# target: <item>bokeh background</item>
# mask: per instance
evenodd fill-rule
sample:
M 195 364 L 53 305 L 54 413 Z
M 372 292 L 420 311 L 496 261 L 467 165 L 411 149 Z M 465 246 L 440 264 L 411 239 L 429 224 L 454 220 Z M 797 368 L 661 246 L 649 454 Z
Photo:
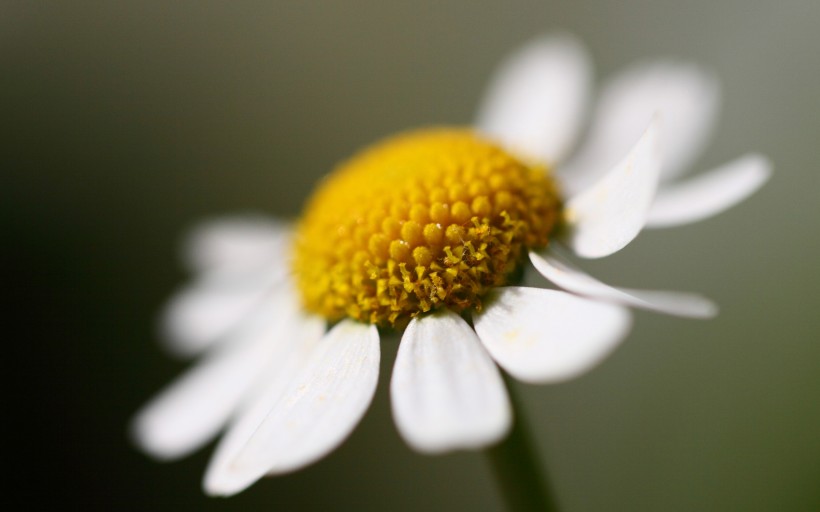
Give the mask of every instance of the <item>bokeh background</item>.
M 0 2 L 0 106 L 2 114 L 2 217 L 9 320 L 5 363 L 11 380 L 5 409 L 7 500 L 109 510 L 499 510 L 502 506 L 481 453 L 428 457 L 415 454 L 401 442 L 390 419 L 387 385 L 397 343 L 384 342 L 382 378 L 374 405 L 350 439 L 328 458 L 300 473 L 264 481 L 228 501 L 203 497 L 199 483 L 211 448 L 173 465 L 154 462 L 135 450 L 127 438 L 128 419 L 145 400 L 182 371 L 186 363 L 167 357 L 156 342 L 156 315 L 165 298 L 185 279 L 176 257 L 177 242 L 187 226 L 204 217 L 243 211 L 294 217 L 316 181 L 342 157 L 387 134 L 418 125 L 469 123 L 488 77 L 503 56 L 530 37 L 558 28 L 574 32 L 588 44 L 601 77 L 638 59 L 664 55 L 689 59 L 713 68 L 722 77 L 725 97 L 721 124 L 698 168 L 705 169 L 753 149 L 769 155 L 777 167 L 772 181 L 749 202 L 698 225 L 646 233 L 620 254 L 585 267 L 616 285 L 700 291 L 723 306 L 717 320 L 696 322 L 637 312 L 634 333 L 612 357 L 584 378 L 554 386 L 519 386 L 543 461 L 548 465 L 559 501 L 566 511 L 743 510 L 820 510 L 820 274 L 819 270 L 820 4 L 813 0 L 724 0 L 424 1 L 331 0 L 296 2 Z

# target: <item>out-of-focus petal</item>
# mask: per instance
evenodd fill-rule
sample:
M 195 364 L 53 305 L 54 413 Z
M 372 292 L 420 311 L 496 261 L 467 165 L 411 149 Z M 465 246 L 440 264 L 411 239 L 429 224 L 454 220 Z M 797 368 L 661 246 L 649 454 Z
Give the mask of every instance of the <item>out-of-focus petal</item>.
M 750 154 L 737 159 L 711 171 L 678 183 L 665 185 L 661 187 L 649 212 L 646 226 L 656 228 L 669 227 L 696 222 L 718 214 L 746 199 L 766 182 L 771 173 L 771 163 L 767 158 L 757 154 Z
M 230 333 L 246 318 L 265 301 L 296 301 L 295 297 L 288 297 L 273 292 L 287 287 L 278 273 L 267 273 L 263 272 L 256 275 L 250 273 L 242 276 L 214 275 L 203 275 L 174 295 L 166 306 L 161 319 L 162 338 L 171 352 L 184 357 L 191 357 L 230 338 Z
M 219 218 L 203 222 L 192 229 L 187 236 L 182 249 L 184 261 L 191 271 L 206 273 L 227 274 L 255 272 L 261 269 L 279 269 L 284 276 L 288 268 L 287 255 L 291 237 L 291 226 L 287 223 L 266 217 L 249 215 Z
M 643 227 L 657 187 L 660 158 L 658 146 L 659 121 L 655 118 L 627 156 L 594 185 L 568 200 L 564 211 L 566 223 L 565 243 L 579 255 L 586 258 L 604 257 L 620 250 L 636 237 Z
M 517 379 L 534 383 L 558 382 L 573 378 L 589 370 L 606 357 L 625 338 L 631 323 L 631 316 L 626 308 L 612 304 L 590 300 L 559 291 L 532 288 L 504 287 L 492 291 L 482 312 L 473 315 L 476 332 L 496 362 Z
M 497 368 L 481 345 L 475 333 L 461 317 L 447 309 L 440 313 L 414 318 L 407 327 L 400 344 L 391 382 L 391 397 L 394 419 L 401 434 L 410 446 L 421 452 L 436 453 L 460 449 L 483 447 L 498 440 L 508 431 L 511 420 L 510 406 L 505 387 Z
M 242 405 L 231 424 L 220 440 L 208 466 L 203 483 L 205 490 L 210 494 L 229 494 L 235 492 L 231 489 L 246 487 L 246 474 L 229 471 L 230 464 L 274 407 L 290 384 L 303 371 L 324 335 L 324 328 L 320 331 L 308 330 L 294 340 L 293 349 L 280 359 L 271 361 L 270 371 L 266 371 Z
M 318 319 L 305 317 L 298 310 L 298 304 L 272 302 L 252 317 L 234 335 L 231 343 L 212 353 L 171 385 L 139 412 L 133 424 L 136 442 L 147 452 L 160 459 L 174 459 L 185 455 L 205 444 L 220 431 L 264 369 L 290 351 L 300 336 L 308 335 L 311 330 L 321 332 L 324 323 Z
M 651 62 L 633 65 L 606 83 L 594 114 L 589 137 L 577 154 L 560 172 L 568 194 L 580 190 L 596 179 L 603 170 L 614 164 L 640 134 L 654 114 L 660 114 L 664 129 L 661 144 L 663 151 L 661 180 L 670 179 L 686 171 L 700 154 L 711 136 L 716 121 L 720 103 L 720 88 L 717 79 L 710 73 L 694 65 L 677 62 Z
M 588 101 L 592 74 L 590 60 L 582 44 L 569 35 L 559 34 L 535 39 L 509 57 L 499 69 L 486 94 L 478 115 L 477 126 L 481 131 L 502 143 L 506 147 L 526 158 L 554 164 L 563 159 L 574 143 L 583 120 L 584 109 Z
M 717 306 L 710 300 L 699 295 L 679 292 L 638 290 L 614 287 L 601 282 L 572 265 L 549 250 L 540 253 L 530 252 L 530 259 L 535 267 L 544 277 L 563 289 L 577 294 L 677 316 L 696 318 L 711 318 L 717 314 Z
M 241 491 L 266 474 L 278 474 L 297 470 L 325 456 L 344 440 L 363 416 L 372 399 L 378 379 L 379 359 L 379 337 L 375 327 L 344 320 L 331 329 L 309 354 L 304 365 L 285 385 L 281 393 L 261 393 L 262 403 L 250 406 L 250 419 L 259 419 L 258 410 L 268 410 L 254 428 L 249 428 L 248 420 L 240 419 L 231 429 L 222 444 L 233 450 L 229 453 L 220 448 L 206 475 L 205 486 L 207 493 L 219 495 L 230 495 Z M 247 435 L 243 443 L 236 433 Z

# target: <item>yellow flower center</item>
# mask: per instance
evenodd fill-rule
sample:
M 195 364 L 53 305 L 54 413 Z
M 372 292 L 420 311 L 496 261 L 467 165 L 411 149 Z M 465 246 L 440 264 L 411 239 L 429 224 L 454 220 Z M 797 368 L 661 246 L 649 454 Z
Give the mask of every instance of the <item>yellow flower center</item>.
M 466 129 L 434 129 L 407 133 L 379 142 L 342 164 L 322 182 L 309 202 L 297 230 L 294 262 L 295 277 L 306 308 L 332 321 L 346 317 L 383 326 L 402 326 L 415 316 L 444 306 L 458 312 L 468 308 L 481 309 L 481 298 L 490 288 L 504 284 L 521 260 L 526 248 L 544 247 L 559 215 L 560 203 L 554 182 L 544 168 L 528 166 L 500 148 Z

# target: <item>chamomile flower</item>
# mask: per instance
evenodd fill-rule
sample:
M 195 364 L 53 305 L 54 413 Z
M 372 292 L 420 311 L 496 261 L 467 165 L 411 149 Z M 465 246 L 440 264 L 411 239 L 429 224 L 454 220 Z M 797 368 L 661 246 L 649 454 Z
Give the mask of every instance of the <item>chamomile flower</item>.
M 140 447 L 160 459 L 174 459 L 192 452 L 225 430 L 206 473 L 204 485 L 209 494 L 228 495 L 239 492 L 263 476 L 291 472 L 318 460 L 344 441 L 367 410 L 376 388 L 380 356 L 378 327 L 403 332 L 390 384 L 393 415 L 400 434 L 411 447 L 426 454 L 485 447 L 502 439 L 511 426 L 511 406 L 498 366 L 522 382 L 547 383 L 570 379 L 594 367 L 623 340 L 631 324 L 630 306 L 694 318 L 712 317 L 717 310 L 710 300 L 692 294 L 624 289 L 606 285 L 569 263 L 568 252 L 583 258 L 601 258 L 624 248 L 644 228 L 684 224 L 711 216 L 746 198 L 764 182 L 771 171 L 765 158 L 752 154 L 691 179 L 679 178 L 708 140 L 720 100 L 716 80 L 696 66 L 672 61 L 638 64 L 605 83 L 592 114 L 588 138 L 568 160 L 583 125 L 593 77 L 584 47 L 567 35 L 539 38 L 510 57 L 492 83 L 474 128 L 440 128 L 411 131 L 378 142 L 338 166 L 320 185 L 296 225 L 265 218 L 235 217 L 204 223 L 189 236 L 184 257 L 195 279 L 171 300 L 163 320 L 170 349 L 185 356 L 202 356 L 201 361 L 139 412 L 133 428 Z M 515 286 L 527 261 L 562 291 Z

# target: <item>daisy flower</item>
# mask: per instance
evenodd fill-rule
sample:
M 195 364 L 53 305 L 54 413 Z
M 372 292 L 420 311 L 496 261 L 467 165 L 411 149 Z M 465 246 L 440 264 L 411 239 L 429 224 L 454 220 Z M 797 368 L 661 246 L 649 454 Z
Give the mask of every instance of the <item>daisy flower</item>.
M 707 218 L 739 202 L 761 186 L 771 172 L 766 158 L 751 154 L 689 179 L 683 175 L 709 138 L 719 104 L 719 88 L 712 75 L 693 65 L 674 61 L 640 62 L 605 82 L 590 117 L 587 138 L 568 159 L 579 133 L 585 128 L 592 80 L 590 61 L 583 46 L 566 34 L 537 39 L 511 56 L 496 74 L 472 128 L 437 128 L 407 132 L 374 144 L 338 166 L 320 185 L 296 224 L 260 217 L 214 219 L 193 230 L 185 245 L 184 259 L 195 279 L 171 299 L 164 316 L 164 335 L 174 353 L 202 359 L 139 412 L 134 422 L 135 439 L 146 452 L 161 459 L 176 459 L 197 449 L 225 430 L 205 475 L 204 488 L 211 495 L 232 495 L 264 476 L 291 472 L 317 461 L 343 442 L 367 410 L 377 386 L 381 334 L 393 328 L 402 334 L 390 384 L 393 415 L 400 434 L 413 449 L 426 453 L 482 448 L 501 441 L 512 426 L 512 407 L 499 367 L 516 379 L 533 383 L 559 382 L 579 375 L 596 365 L 623 340 L 631 325 L 631 307 L 696 318 L 714 316 L 715 304 L 695 294 L 616 288 L 586 274 L 566 257 L 600 258 L 617 252 L 644 229 L 680 225 Z M 516 286 L 527 261 L 560 290 Z

